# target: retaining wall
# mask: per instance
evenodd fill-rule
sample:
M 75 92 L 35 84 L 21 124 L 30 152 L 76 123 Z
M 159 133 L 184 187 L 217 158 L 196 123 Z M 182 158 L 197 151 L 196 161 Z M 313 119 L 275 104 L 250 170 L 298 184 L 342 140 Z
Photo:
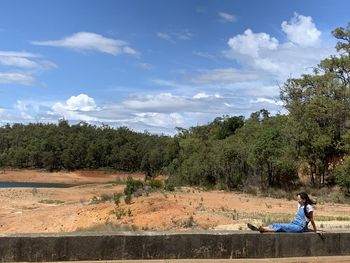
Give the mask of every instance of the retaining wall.
M 350 231 L 334 232 L 325 233 L 322 238 L 314 233 L 302 233 L 298 234 L 282 233 L 265 233 L 237 231 L 213 232 L 206 232 L 140 232 L 104 233 L 89 233 L 79 234 L 75 233 L 59 234 L 32 234 L 0 235 L 0 261 L 57 261 L 80 260 L 100 260 L 153 259 L 177 259 L 194 258 L 211 259 L 218 258 L 222 259 L 237 258 L 263 258 L 286 257 L 331 256 L 339 256 L 350 255 Z

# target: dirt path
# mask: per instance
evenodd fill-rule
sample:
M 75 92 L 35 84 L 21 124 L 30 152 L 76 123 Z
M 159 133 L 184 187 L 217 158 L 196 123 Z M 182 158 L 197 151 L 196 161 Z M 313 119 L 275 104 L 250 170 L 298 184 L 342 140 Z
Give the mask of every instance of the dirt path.
M 117 192 L 123 193 L 124 185 L 109 183 L 117 178 L 120 181 L 124 180 L 131 174 L 121 173 L 79 172 L 71 173 L 48 173 L 37 171 L 6 171 L 5 175 L 0 173 L 0 181 L 27 182 L 66 183 L 82 184 L 82 185 L 70 188 L 0 188 L 0 233 L 57 232 L 83 230 L 89 228 L 97 230 L 173 230 L 184 231 L 194 229 L 246 230 L 247 221 L 258 224 L 291 219 L 296 211 L 296 201 L 289 201 L 284 199 L 262 198 L 239 193 L 216 191 L 205 192 L 195 188 L 183 188 L 173 192 L 154 192 L 132 199 L 131 204 L 125 204 L 123 200 L 118 207 L 111 201 L 92 204 L 93 197 L 110 196 Z M 315 213 L 316 222 L 320 227 L 336 229 L 343 228 L 350 229 L 350 205 L 332 204 L 327 204 L 317 205 Z M 139 179 L 143 178 L 143 174 L 132 174 L 133 177 Z

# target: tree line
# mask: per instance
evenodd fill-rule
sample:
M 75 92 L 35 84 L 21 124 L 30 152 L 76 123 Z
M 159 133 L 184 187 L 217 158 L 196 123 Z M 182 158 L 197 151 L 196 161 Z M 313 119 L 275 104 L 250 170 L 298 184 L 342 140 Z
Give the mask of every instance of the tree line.
M 0 127 L 0 167 L 33 168 L 43 168 L 51 171 L 64 169 L 68 170 L 109 168 L 125 171 L 142 171 L 149 177 L 159 174 L 167 174 L 171 183 L 188 185 L 215 186 L 228 190 L 251 185 L 255 185 L 266 188 L 275 186 L 289 188 L 299 184 L 298 174 L 303 174 L 309 177 L 312 185 L 323 186 L 337 184 L 349 193 L 350 188 L 350 84 L 350 26 L 337 28 L 332 33 L 338 41 L 336 48 L 338 54 L 322 60 L 314 69 L 312 74 L 306 74 L 298 78 L 290 78 L 282 85 L 280 96 L 289 114 L 272 116 L 266 109 L 251 113 L 250 117 L 236 116 L 225 116 L 217 117 L 210 123 L 185 129 L 179 127 L 175 136 L 154 135 L 147 133 L 138 133 L 123 127 L 115 129 L 105 125 L 97 127 L 83 122 L 72 126 L 63 119 L 56 124 L 16 124 Z

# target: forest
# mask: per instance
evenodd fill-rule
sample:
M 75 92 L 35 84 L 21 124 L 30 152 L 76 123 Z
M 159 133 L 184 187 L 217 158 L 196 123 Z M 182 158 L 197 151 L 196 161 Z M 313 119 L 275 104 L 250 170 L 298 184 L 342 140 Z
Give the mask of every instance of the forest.
M 337 40 L 336 49 L 338 53 L 323 60 L 313 69 L 313 73 L 303 75 L 299 78 L 288 79 L 280 88 L 280 97 L 288 114 L 272 116 L 266 109 L 251 113 L 250 117 L 236 116 L 219 116 L 206 125 L 195 126 L 187 129 L 178 127 L 176 136 L 169 136 L 135 132 L 125 127 L 114 128 L 105 125 L 96 126 L 83 122 L 71 126 L 66 120 L 59 120 L 57 124 L 32 123 L 28 124 L 8 124 L 0 127 L 0 169 L 15 168 L 44 169 L 51 171 L 61 170 L 96 169 L 111 169 L 121 171 L 143 171 L 149 179 L 159 174 L 167 175 L 169 183 L 176 185 L 187 185 L 219 188 L 227 190 L 240 189 L 250 186 L 255 186 L 265 189 L 272 187 L 291 189 L 300 185 L 300 174 L 307 177 L 313 187 L 339 186 L 346 194 L 350 194 L 350 23 L 346 28 L 336 28 L 332 33 Z

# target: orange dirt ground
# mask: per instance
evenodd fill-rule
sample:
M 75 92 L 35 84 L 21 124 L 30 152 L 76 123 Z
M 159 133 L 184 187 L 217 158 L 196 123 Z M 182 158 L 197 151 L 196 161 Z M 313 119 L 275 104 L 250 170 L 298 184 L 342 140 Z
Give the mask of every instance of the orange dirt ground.
M 126 204 L 123 200 L 118 207 L 111 201 L 95 204 L 90 203 L 94 196 L 99 197 L 104 194 L 111 195 L 116 192 L 123 193 L 124 185 L 110 183 L 117 179 L 121 181 L 126 179 L 130 175 L 135 179 L 144 179 L 143 175 L 139 173 L 73 172 L 60 172 L 50 173 L 41 171 L 19 170 L 7 171 L 0 171 L 0 181 L 61 183 L 74 184 L 79 185 L 71 188 L 0 188 L 0 233 L 21 233 L 62 232 L 102 230 L 166 230 L 183 231 L 195 229 L 222 230 L 246 230 L 246 222 L 252 222 L 258 224 L 280 218 L 292 218 L 296 211 L 296 201 L 283 199 L 264 198 L 235 192 L 213 191 L 204 191 L 193 188 L 182 188 L 172 192 L 154 192 L 133 198 L 131 204 Z M 328 229 L 350 229 L 350 205 L 326 203 L 315 206 L 315 213 L 316 225 Z M 318 216 L 323 217 L 322 221 L 317 221 Z M 339 222 L 336 218 L 342 217 Z

